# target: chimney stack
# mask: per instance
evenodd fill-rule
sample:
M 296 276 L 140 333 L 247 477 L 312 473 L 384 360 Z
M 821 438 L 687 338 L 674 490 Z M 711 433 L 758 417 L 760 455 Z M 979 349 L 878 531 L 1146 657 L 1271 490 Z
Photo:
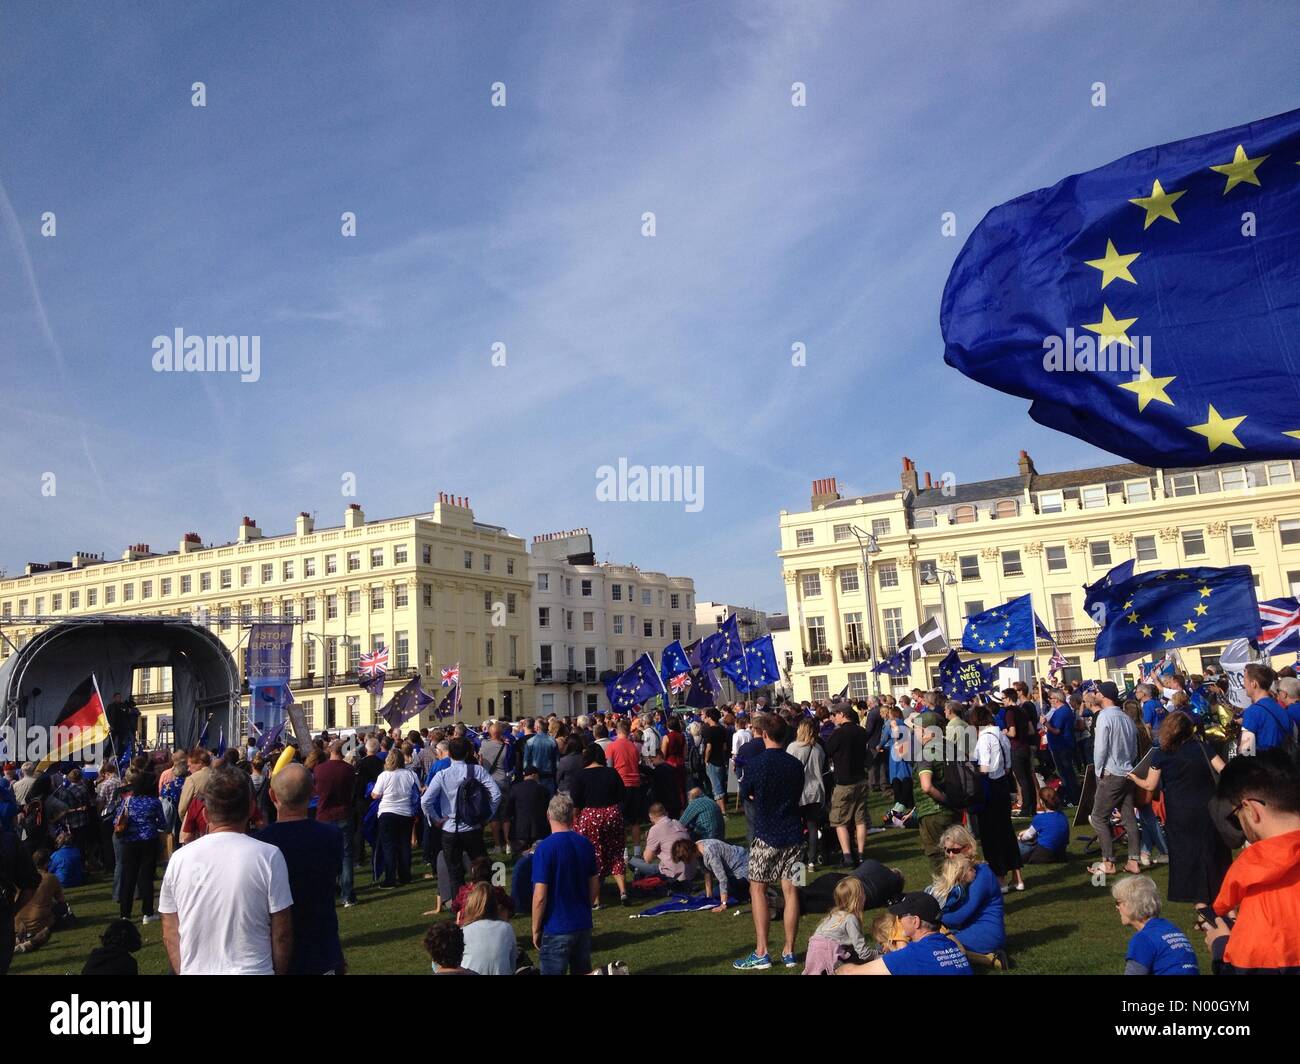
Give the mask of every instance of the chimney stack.
M 179 553 L 184 554 L 200 550 L 202 549 L 202 543 L 201 538 L 197 532 L 188 532 L 184 534 L 179 546 Z
M 347 506 L 344 517 L 344 529 L 354 529 L 364 527 L 365 519 L 364 513 L 359 504 L 354 503 Z
M 927 471 L 925 477 L 924 487 L 928 490 L 932 488 L 932 477 L 931 473 Z
M 1037 475 L 1032 459 L 1024 449 L 1019 452 L 1018 468 L 1020 475 L 1025 478 L 1030 478 Z
M 238 542 L 242 544 L 247 543 L 262 538 L 262 532 L 257 526 L 255 521 L 248 516 L 244 516 L 239 529 Z
M 919 490 L 919 479 L 915 464 L 909 457 L 903 456 L 903 466 L 900 481 L 902 489 L 911 492 L 914 496 Z
M 841 497 L 837 490 L 837 482 L 835 477 L 817 479 L 813 481 L 810 508 L 814 510 L 831 502 L 839 500 Z
M 308 512 L 302 511 L 297 517 L 295 524 L 295 531 L 297 536 L 303 536 L 311 534 L 314 530 L 314 520 Z

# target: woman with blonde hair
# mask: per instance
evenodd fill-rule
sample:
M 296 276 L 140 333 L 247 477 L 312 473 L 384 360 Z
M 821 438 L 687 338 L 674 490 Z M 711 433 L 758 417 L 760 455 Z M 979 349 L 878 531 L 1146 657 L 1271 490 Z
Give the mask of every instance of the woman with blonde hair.
M 833 907 L 816 928 L 808 944 L 804 975 L 830 975 L 842 963 L 859 963 L 876 958 L 868 956 L 869 948 L 862 931 L 861 922 L 866 903 L 866 889 L 857 877 L 850 875 L 837 882 L 833 896 Z
M 809 870 L 815 869 L 818 852 L 818 837 L 826 795 L 824 780 L 825 766 L 825 755 L 819 741 L 817 724 L 812 717 L 803 717 L 798 724 L 796 739 L 786 751 L 800 761 L 804 771 L 804 782 L 799 807 L 799 814 L 806 832 L 806 863 Z
M 463 906 L 457 916 L 457 923 L 463 932 L 465 948 L 461 967 L 482 975 L 513 975 L 516 969 L 517 941 L 511 925 L 503 918 L 489 882 L 477 882 L 469 889 Z
M 418 805 L 419 785 L 415 772 L 406 767 L 406 758 L 400 748 L 393 746 L 385 760 L 384 769 L 375 781 L 370 797 L 379 800 L 378 821 L 379 837 L 384 859 L 384 877 L 379 886 L 385 890 L 410 882 L 411 841 L 412 827 Z
M 985 863 L 978 863 L 969 855 L 948 856 L 928 891 L 942 906 L 943 924 L 968 954 L 983 954 L 994 967 L 1006 967 L 1004 909 L 1001 886 L 991 867 Z

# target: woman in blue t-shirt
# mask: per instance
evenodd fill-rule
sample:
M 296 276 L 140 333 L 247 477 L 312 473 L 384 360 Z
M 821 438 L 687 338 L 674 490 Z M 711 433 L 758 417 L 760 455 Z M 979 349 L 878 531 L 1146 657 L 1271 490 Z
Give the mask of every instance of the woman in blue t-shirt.
M 953 856 L 946 859 L 942 870 L 928 891 L 942 904 L 942 924 L 969 953 L 1000 954 L 1005 948 L 1006 940 L 1003 899 L 999 879 L 988 864 L 977 863 L 967 856 Z
M 1199 967 L 1195 951 L 1184 933 L 1174 924 L 1160 916 L 1161 900 L 1157 886 L 1148 876 L 1126 876 L 1114 885 L 1112 892 L 1122 924 L 1135 929 L 1126 954 L 1125 975 L 1199 975 Z

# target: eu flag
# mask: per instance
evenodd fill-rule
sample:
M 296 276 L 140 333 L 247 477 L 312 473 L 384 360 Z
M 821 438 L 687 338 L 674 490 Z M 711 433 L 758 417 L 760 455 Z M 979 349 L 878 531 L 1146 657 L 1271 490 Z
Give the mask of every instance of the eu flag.
M 724 675 L 731 679 L 739 692 L 747 692 L 751 690 L 752 684 L 748 674 L 746 660 L 743 655 L 740 660 L 727 660 L 722 662 L 721 670 Z
M 618 676 L 607 681 L 606 687 L 609 700 L 613 709 L 626 709 L 660 695 L 666 695 L 666 688 L 648 653 L 642 653 L 630 667 Z
M 737 616 L 733 613 L 723 622 L 718 631 L 702 639 L 700 650 L 701 664 L 720 668 L 724 662 L 735 662 L 743 660 L 743 645 L 739 631 Z
M 1035 646 L 1035 619 L 1030 596 L 1027 594 L 1009 601 L 1003 605 L 968 617 L 962 636 L 962 644 L 965 649 L 978 652 L 988 650 L 1033 650 Z
M 1300 457 L 1300 176 L 1300 110 L 1145 150 L 993 208 L 978 225 L 955 262 L 942 297 L 941 320 L 946 362 L 984 385 L 1032 400 L 1031 418 L 1137 462 L 1163 467 L 1222 461 Z
M 714 705 L 714 687 L 716 680 L 709 682 L 698 671 L 692 674 L 691 683 L 687 691 L 685 703 L 688 707 L 697 708 L 706 708 Z M 712 680 L 711 673 L 709 679 Z
M 1132 578 L 1136 560 L 1129 559 L 1114 567 L 1095 583 L 1084 586 L 1084 609 L 1099 625 L 1104 624 L 1104 617 L 1114 603 L 1113 598 L 1114 588 Z M 1100 604 L 1101 611 L 1096 610 Z
M 965 700 L 977 693 L 991 690 L 993 685 L 993 672 L 978 659 L 962 661 L 955 650 L 951 650 L 938 667 L 940 686 L 946 696 L 953 699 Z
M 1113 588 L 1113 608 L 1106 610 L 1104 627 L 1097 636 L 1095 660 L 1132 654 L 1159 654 L 1175 647 L 1202 644 L 1219 640 L 1256 636 L 1262 629 L 1250 566 L 1241 565 L 1224 568 L 1196 567 L 1186 569 L 1154 571 L 1137 575 Z
M 772 635 L 766 635 L 748 644 L 744 649 L 747 673 L 751 689 L 757 689 L 779 681 L 780 675 Z
M 872 668 L 872 672 L 878 674 L 885 673 L 894 678 L 905 678 L 909 676 L 911 671 L 911 649 L 906 647 L 896 651 L 893 655 L 882 660 Z
M 690 671 L 692 666 L 688 657 L 679 640 L 675 640 L 663 649 L 661 656 L 660 673 L 665 682 L 674 676 Z

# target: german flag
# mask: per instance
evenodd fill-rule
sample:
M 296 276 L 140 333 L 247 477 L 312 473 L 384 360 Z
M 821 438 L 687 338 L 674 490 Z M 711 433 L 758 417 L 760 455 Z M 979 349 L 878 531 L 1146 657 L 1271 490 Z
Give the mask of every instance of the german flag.
M 74 754 L 90 746 L 104 742 L 109 738 L 110 731 L 103 703 L 93 673 L 71 693 L 52 729 L 49 752 L 38 766 L 42 771 L 57 763 L 72 758 Z

